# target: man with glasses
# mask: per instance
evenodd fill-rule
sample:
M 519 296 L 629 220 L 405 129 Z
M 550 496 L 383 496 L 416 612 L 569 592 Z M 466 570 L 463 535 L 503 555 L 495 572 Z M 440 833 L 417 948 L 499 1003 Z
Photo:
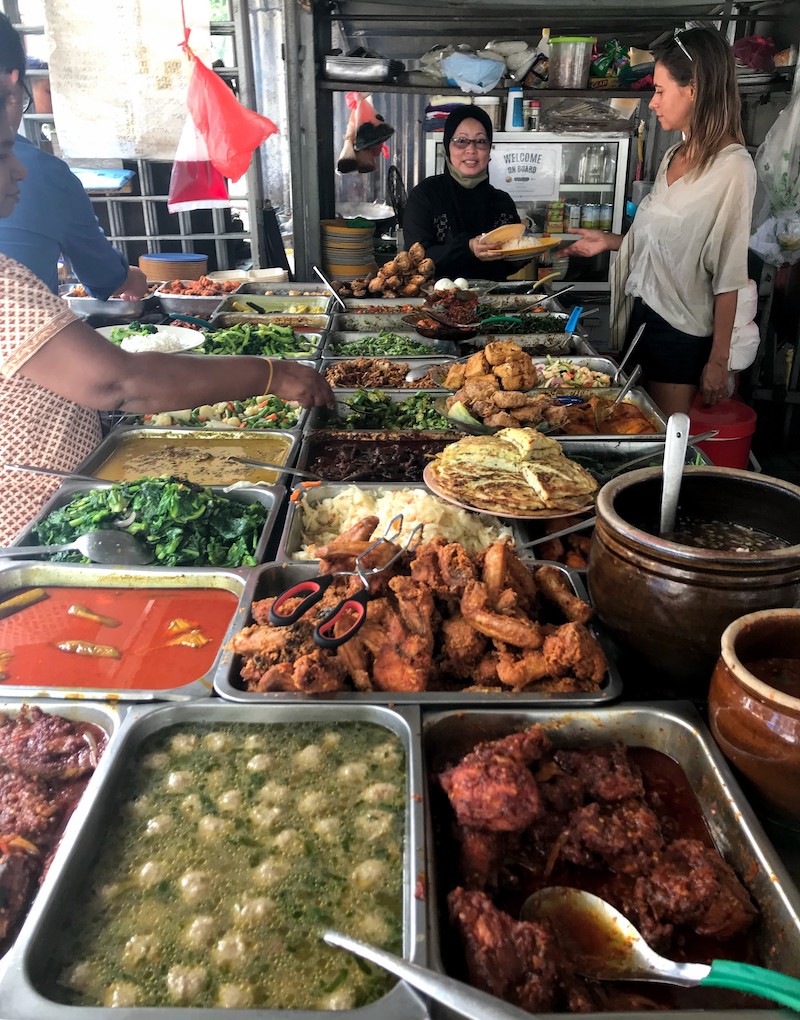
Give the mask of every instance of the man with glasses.
M 0 222 L 0 252 L 25 265 L 54 292 L 58 293 L 58 260 L 62 254 L 69 259 L 78 278 L 92 296 L 105 300 L 111 295 L 121 294 L 135 299 L 143 296 L 147 289 L 146 277 L 138 268 L 128 266 L 125 258 L 107 240 L 94 213 L 91 203 L 79 181 L 63 161 L 39 148 L 17 133 L 14 152 L 27 171 L 27 179 L 19 202 L 12 215 Z M 5 15 L 0 14 L 0 78 L 12 86 L 7 111 L 14 131 L 18 132 L 24 113 L 32 106 L 33 98 L 25 77 L 26 58 L 21 39 Z
M 492 246 L 483 241 L 483 234 L 505 224 L 521 222 L 512 198 L 490 184 L 488 171 L 493 133 L 491 120 L 482 108 L 465 104 L 450 114 L 444 127 L 445 173 L 424 180 L 409 195 L 403 223 L 404 238 L 407 246 L 419 241 L 436 266 L 436 277 L 460 277 L 504 280 L 521 266 L 490 253 Z

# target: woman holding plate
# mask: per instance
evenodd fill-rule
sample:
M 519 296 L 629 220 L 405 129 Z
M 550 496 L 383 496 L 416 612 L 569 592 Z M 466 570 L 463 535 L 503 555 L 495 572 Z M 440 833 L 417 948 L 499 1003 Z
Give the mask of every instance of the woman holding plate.
M 521 222 L 511 196 L 489 184 L 488 168 L 493 134 L 492 121 L 483 109 L 472 105 L 465 105 L 450 113 L 444 126 L 445 172 L 427 179 L 415 187 L 409 195 L 404 215 L 403 230 L 406 248 L 418 241 L 424 247 L 426 255 L 435 262 L 437 277 L 462 277 L 504 280 L 521 266 L 506 260 L 483 235 L 500 226 Z

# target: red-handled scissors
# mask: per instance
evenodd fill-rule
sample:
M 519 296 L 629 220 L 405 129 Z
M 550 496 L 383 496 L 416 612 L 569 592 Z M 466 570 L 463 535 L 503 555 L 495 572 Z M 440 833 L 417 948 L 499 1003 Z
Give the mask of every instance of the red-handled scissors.
M 383 566 L 367 569 L 362 565 L 367 555 L 382 543 L 395 541 L 402 532 L 403 515 L 399 514 L 390 521 L 383 535 L 356 558 L 356 570 L 338 572 L 319 576 L 299 582 L 279 595 L 270 608 L 268 621 L 275 626 L 287 626 L 293 624 L 322 599 L 326 591 L 337 577 L 358 576 L 363 586 L 362 590 L 345 598 L 327 614 L 315 629 L 313 635 L 315 643 L 322 647 L 332 649 L 342 645 L 357 633 L 366 618 L 367 606 L 373 595 L 369 588 L 369 577 L 385 570 L 401 555 L 416 548 L 421 540 L 423 525 L 417 524 L 402 547 Z M 342 634 L 337 637 L 332 636 L 336 625 L 346 612 L 352 612 L 355 616 L 353 624 Z M 290 613 L 279 612 L 288 600 L 306 595 L 297 607 Z

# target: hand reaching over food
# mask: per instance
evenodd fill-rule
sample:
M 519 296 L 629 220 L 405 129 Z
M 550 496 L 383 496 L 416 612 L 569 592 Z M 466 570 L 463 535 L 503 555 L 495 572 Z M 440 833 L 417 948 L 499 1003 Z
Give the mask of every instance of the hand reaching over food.
M 267 387 L 274 394 L 284 400 L 296 401 L 305 407 L 334 407 L 335 401 L 331 387 L 322 375 L 313 368 L 284 359 L 276 360 L 271 361 L 273 371 L 271 386 Z

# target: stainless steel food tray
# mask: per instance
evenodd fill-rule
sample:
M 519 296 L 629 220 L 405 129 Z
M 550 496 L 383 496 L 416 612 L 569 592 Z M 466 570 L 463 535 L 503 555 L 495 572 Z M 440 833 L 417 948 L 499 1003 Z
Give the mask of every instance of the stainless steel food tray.
M 263 561 L 274 530 L 286 491 L 282 485 L 272 486 L 252 486 L 234 491 L 227 494 L 230 499 L 247 504 L 255 502 L 260 503 L 267 508 L 268 514 L 254 555 L 259 562 Z M 15 548 L 19 548 L 21 561 L 25 559 L 25 546 L 38 545 L 35 534 L 38 524 L 51 512 L 63 506 L 76 496 L 94 489 L 108 488 L 114 483 L 101 481 L 94 482 L 66 479 L 61 486 L 29 524 L 10 544 Z M 190 568 L 169 568 L 150 566 L 149 571 L 184 569 Z M 205 567 L 191 568 L 201 571 L 216 570 L 220 568 L 209 566 Z M 216 494 L 223 494 L 221 487 L 213 487 Z M 82 564 L 74 564 L 81 569 L 87 569 L 88 565 Z
M 762 913 L 763 965 L 800 978 L 800 894 L 767 838 L 729 768 L 692 704 L 679 702 L 622 705 L 575 713 L 566 711 L 424 712 L 423 745 L 426 776 L 459 758 L 479 741 L 495 739 L 537 723 L 544 726 L 556 747 L 590 747 L 619 741 L 628 745 L 649 747 L 667 754 L 681 766 L 697 798 L 714 843 L 748 889 Z M 433 968 L 444 972 L 441 949 L 443 938 L 449 938 L 449 926 L 439 910 L 447 889 L 452 888 L 452 862 L 437 860 L 428 793 L 427 804 L 430 957 Z M 702 1015 L 710 1020 L 737 1018 L 777 1020 L 786 1016 L 784 1010 L 748 1009 L 705 1009 Z M 622 1015 L 633 1020 L 646 1020 L 653 1012 L 627 1012 Z M 659 1011 L 658 1016 L 685 1017 L 693 1014 L 685 1011 Z M 436 1011 L 435 1016 L 455 1016 L 446 1011 Z M 618 1015 L 594 1013 L 592 1017 Z
M 120 701 L 184 700 L 211 696 L 214 675 L 232 656 L 224 647 L 232 636 L 242 625 L 250 606 L 245 597 L 248 571 L 221 568 L 213 571 L 189 568 L 130 568 L 35 561 L 28 561 L 23 564 L 14 561 L 0 571 L 0 600 L 11 592 L 22 588 L 71 586 L 91 589 L 112 587 L 133 588 L 212 589 L 230 591 L 238 601 L 230 623 L 213 662 L 203 674 L 183 685 L 157 690 L 117 687 L 73 687 L 48 685 L 48 677 L 42 677 L 41 687 L 3 684 L 3 694 L 9 697 L 29 699 L 42 697 Z M 23 612 L 36 613 L 35 605 Z
M 85 701 L 49 699 L 45 701 L 38 701 L 31 696 L 22 701 L 0 701 L 0 716 L 17 717 L 25 705 L 35 705 L 48 715 L 57 715 L 72 721 L 91 724 L 103 730 L 108 736 L 106 747 L 83 795 L 78 801 L 67 823 L 54 855 L 52 868 L 69 852 L 67 848 L 78 835 L 91 797 L 91 791 L 98 780 L 98 775 L 107 768 L 111 747 L 128 710 L 127 706 Z M 0 984 L 8 961 L 16 950 L 19 938 L 4 955 L 0 955 Z M 39 893 L 36 889 L 29 914 L 34 910 Z
M 392 356 L 382 357 L 378 355 L 366 355 L 360 360 L 374 361 L 379 360 L 395 364 L 408 364 L 409 370 L 413 370 L 417 378 L 424 376 L 428 369 L 441 365 L 440 382 L 445 377 L 449 368 L 453 364 L 453 359 L 448 357 L 430 357 L 426 359 L 418 357 Z M 320 370 L 324 376 L 327 369 L 333 366 L 344 365 L 359 359 L 351 356 L 346 358 L 323 358 Z M 409 384 L 409 391 L 414 390 L 414 386 Z
M 284 464 L 286 468 L 294 466 L 300 443 L 300 430 L 213 430 L 205 428 L 162 428 L 149 426 L 123 425 L 113 430 L 84 461 L 75 468 L 74 475 L 97 475 L 97 470 L 123 445 L 129 440 L 151 438 L 160 440 L 165 444 L 177 439 L 188 440 L 199 445 L 210 442 L 227 442 L 231 447 L 230 453 L 235 456 L 256 458 L 248 451 L 248 447 L 265 436 L 283 438 L 289 443 Z M 285 485 L 290 476 L 283 470 L 272 484 Z M 208 484 L 200 479 L 189 479 L 201 485 Z
M 296 355 L 288 354 L 280 356 L 302 364 L 308 364 L 316 368 L 315 362 L 321 355 L 323 343 L 323 333 L 297 329 L 295 332 L 306 342 L 311 346 L 311 350 L 307 352 L 301 352 Z M 244 316 L 240 316 L 237 322 L 231 321 L 231 317 L 216 315 L 210 321 L 210 329 L 212 333 L 235 325 L 248 324 L 268 324 L 266 319 L 259 319 L 256 323 L 255 316 L 250 319 Z M 205 355 L 211 357 L 226 355 Z M 261 356 L 271 356 L 266 354 Z
M 324 60 L 324 74 L 327 79 L 341 81 L 378 82 L 388 81 L 391 61 L 386 58 L 362 58 L 338 56 L 326 56 Z
M 253 282 L 240 285 L 235 294 L 229 295 L 224 299 L 224 307 L 220 308 L 220 313 L 237 310 L 232 308 L 233 303 L 246 301 L 258 306 L 260 313 L 253 310 L 253 314 L 312 315 L 327 315 L 332 299 L 329 294 L 322 293 L 316 296 L 288 296 L 268 295 L 264 294 L 263 284 L 260 293 L 244 289 L 259 286 Z M 297 306 L 309 306 L 306 311 L 291 311 Z
M 582 356 L 569 356 L 569 361 L 577 366 L 584 366 L 593 371 L 605 373 L 613 377 L 617 369 L 616 365 L 611 359 L 598 357 Z M 535 392 L 552 392 L 561 395 L 567 395 L 571 392 L 576 392 L 568 387 L 538 387 Z M 438 372 L 433 374 L 432 378 L 436 379 L 438 374 L 438 381 L 442 384 L 451 364 L 444 362 L 445 367 Z M 544 367 L 548 364 L 546 356 L 537 356 L 531 359 L 537 366 Z M 414 363 L 413 368 L 414 373 L 425 374 L 421 370 L 421 366 Z M 627 376 L 623 373 L 620 377 L 621 382 L 626 382 Z M 442 359 L 437 359 L 437 362 L 442 363 Z M 404 360 L 399 358 L 394 360 Z
M 132 300 L 110 297 L 104 300 L 89 296 L 83 297 L 69 295 L 75 285 L 62 285 L 59 289 L 59 294 L 73 311 L 85 317 L 92 315 L 101 315 L 129 321 L 140 317 L 156 304 L 155 293 L 149 293 L 140 299 Z
M 161 286 L 154 294 L 165 313 L 192 315 L 208 319 L 222 302 L 226 296 L 225 294 L 204 296 L 165 293 Z M 179 281 L 188 284 L 196 281 Z
M 0 975 L 0 997 L 3 1015 L 14 1020 L 64 1020 L 81 1015 L 104 1020 L 251 1020 L 255 1015 L 265 1020 L 323 1020 L 330 1012 L 305 1010 L 200 1008 L 196 1007 L 131 1008 L 69 1007 L 46 998 L 38 989 L 46 980 L 52 949 L 63 929 L 63 920 L 86 888 L 87 876 L 117 803 L 117 793 L 132 755 L 146 738 L 164 728 L 179 724 L 248 724 L 262 728 L 278 724 L 321 722 L 331 726 L 348 722 L 372 723 L 396 733 L 405 748 L 407 766 L 404 858 L 403 865 L 403 957 L 422 966 L 428 964 L 425 901 L 415 895 L 419 877 L 424 874 L 423 780 L 419 752 L 419 714 L 411 706 L 393 710 L 376 706 L 315 705 L 237 706 L 215 702 L 197 702 L 179 705 L 135 706 L 130 709 L 112 746 L 101 761 L 90 791 L 79 806 L 80 824 L 70 825 L 38 897 Z M 427 1020 L 428 1014 L 422 1000 L 405 984 L 400 981 L 387 995 L 368 1006 L 335 1014 L 353 1020 Z
M 399 360 L 417 361 L 421 358 L 430 360 L 431 355 L 454 357 L 460 352 L 458 347 L 454 342 L 426 338 L 414 332 L 409 332 L 406 323 L 402 323 L 402 329 L 390 330 L 404 337 L 424 345 L 430 348 L 430 353 L 398 356 L 390 356 Z M 336 345 L 362 339 L 367 336 L 378 335 L 382 326 L 373 331 L 367 330 L 358 331 L 352 330 L 331 331 L 328 336 L 322 352 L 322 357 L 327 360 L 351 360 L 355 355 L 342 356 L 335 353 Z M 334 321 L 346 318 L 345 316 L 334 316 Z M 382 355 L 363 355 L 367 357 L 379 357 Z
M 326 446 L 348 443 L 367 447 L 371 444 L 385 442 L 399 442 L 406 446 L 413 446 L 420 443 L 433 441 L 445 445 L 454 440 L 447 434 L 420 430 L 415 432 L 402 431 L 392 432 L 380 431 L 368 432 L 319 430 L 305 433 L 296 467 L 300 469 L 311 469 L 311 459 L 315 445 Z M 358 484 L 373 481 L 381 482 L 381 479 L 370 478 L 362 474 L 352 481 Z M 421 475 L 417 481 L 396 483 L 382 482 L 384 484 L 423 485 Z M 342 479 L 330 479 L 333 484 Z
M 354 389 L 338 389 L 334 391 L 335 405 L 333 409 L 325 407 L 311 408 L 303 431 L 328 428 L 342 430 L 341 419 L 353 410 L 347 404 L 358 391 Z M 439 389 L 405 389 L 401 390 L 384 388 L 379 391 L 389 397 L 392 403 L 398 403 L 419 392 L 430 396 L 434 399 L 450 395 L 450 391 Z M 441 430 L 429 429 L 425 431 L 436 431 L 442 434 L 452 433 L 455 439 L 464 435 L 453 427 Z M 373 427 L 364 429 L 353 429 L 354 432 L 365 431 L 373 433 L 377 430 Z M 413 433 L 421 430 L 414 429 L 404 430 L 398 428 L 391 431 Z
M 461 349 L 465 354 L 483 347 L 489 343 L 499 341 L 509 341 L 517 344 L 533 357 L 544 357 L 548 355 L 561 356 L 573 354 L 596 357 L 597 352 L 583 334 L 551 333 L 529 334 L 499 333 L 492 334 L 480 334 L 475 337 L 461 342 Z
M 473 705 L 511 708 L 515 706 L 570 706 L 574 709 L 609 703 L 622 694 L 622 683 L 613 655 L 613 646 L 600 627 L 590 624 L 590 628 L 601 643 L 609 663 L 609 671 L 603 687 L 599 691 L 565 693 L 528 691 L 520 693 L 500 690 L 484 691 L 453 690 L 413 692 L 336 692 L 310 695 L 298 692 L 248 692 L 240 687 L 239 661 L 236 656 L 228 668 L 222 665 L 214 681 L 215 691 L 224 699 L 241 703 L 301 702 L 308 705 L 323 702 L 368 702 L 374 704 L 414 704 L 444 706 L 468 706 Z M 295 583 L 318 576 L 319 561 L 304 562 L 284 562 L 266 565 L 250 579 L 245 598 L 251 602 L 277 595 Z M 588 602 L 586 590 L 575 572 L 559 564 L 551 564 L 561 571 L 577 596 Z M 252 618 L 248 615 L 245 625 L 252 623 Z
M 133 426 L 144 428 L 166 428 L 176 431 L 184 429 L 192 429 L 198 431 L 223 432 L 238 436 L 245 434 L 263 432 L 273 432 L 268 428 L 243 430 L 226 422 L 208 422 L 203 426 L 192 423 L 185 425 L 178 423 L 167 426 L 158 426 L 144 421 L 144 415 L 124 414 L 116 416 L 112 413 L 112 429 Z M 302 433 L 308 416 L 308 410 L 300 407 L 296 424 L 290 429 L 281 430 L 293 433 Z M 302 360 L 297 362 L 316 369 L 320 362 Z
M 280 563 L 292 563 L 297 565 L 310 562 L 317 563 L 317 559 L 312 561 L 295 558 L 295 554 L 300 550 L 303 544 L 303 503 L 313 506 L 325 499 L 333 497 L 354 485 L 358 488 L 373 494 L 412 489 L 418 489 L 432 496 L 431 490 L 423 483 L 357 481 L 359 482 L 322 483 L 304 491 L 302 498 L 288 503 L 286 516 L 275 559 Z M 531 538 L 526 521 L 486 517 L 493 522 L 509 528 L 517 545 Z M 433 432 L 421 432 L 412 435 L 423 435 L 427 438 L 437 438 L 440 434 Z M 404 438 L 410 434 L 406 432 L 397 432 L 392 435 Z
M 423 340 L 427 338 L 421 337 L 414 331 L 410 330 L 408 322 L 403 321 L 403 315 L 408 313 L 363 313 L 341 312 L 336 304 L 331 321 L 331 331 L 336 333 L 347 332 L 357 333 L 361 335 L 372 335 L 384 330 L 405 334 Z
M 645 439 L 655 436 L 663 436 L 666 432 L 666 420 L 661 411 L 654 403 L 645 390 L 635 387 L 624 398 L 623 403 L 633 404 L 655 424 L 657 431 L 652 433 L 641 433 L 639 437 Z M 573 438 L 587 440 L 596 439 L 611 440 L 625 438 L 633 438 L 624 435 L 610 434 L 599 434 L 595 436 L 556 437 L 560 438 Z M 592 391 L 592 395 L 613 400 L 619 393 L 619 389 L 597 389 Z M 559 392 L 559 396 L 565 396 L 569 394 Z
M 498 310 L 497 314 L 518 314 L 518 310 L 537 307 L 548 302 L 552 304 L 554 299 L 543 293 L 535 292 L 531 294 L 513 294 L 491 293 L 479 296 L 479 302 L 495 306 Z M 554 309 L 550 312 L 546 313 L 532 311 L 524 314 L 532 316 L 547 314 L 557 315 L 565 320 L 569 317 L 569 313 L 562 309 Z
M 332 299 L 330 288 L 319 281 L 301 281 L 277 283 L 272 283 L 267 280 L 247 280 L 237 289 L 236 294 L 253 295 L 259 295 L 265 297 L 288 297 L 299 299 L 304 297 L 319 296 Z
M 326 332 L 330 325 L 330 315 L 305 315 L 301 314 L 293 315 L 275 312 L 259 315 L 255 313 L 249 314 L 227 310 L 220 306 L 211 318 L 211 329 L 220 329 L 242 324 L 276 324 L 289 326 L 297 333 L 311 333 L 319 335 Z
M 373 315 L 395 315 L 397 308 L 406 306 L 421 307 L 425 302 L 425 297 L 408 297 L 386 298 L 379 295 L 368 295 L 362 298 L 343 298 L 346 309 L 357 309 L 361 307 L 374 307 L 383 310 L 367 313 Z M 337 308 L 341 307 L 337 303 Z

